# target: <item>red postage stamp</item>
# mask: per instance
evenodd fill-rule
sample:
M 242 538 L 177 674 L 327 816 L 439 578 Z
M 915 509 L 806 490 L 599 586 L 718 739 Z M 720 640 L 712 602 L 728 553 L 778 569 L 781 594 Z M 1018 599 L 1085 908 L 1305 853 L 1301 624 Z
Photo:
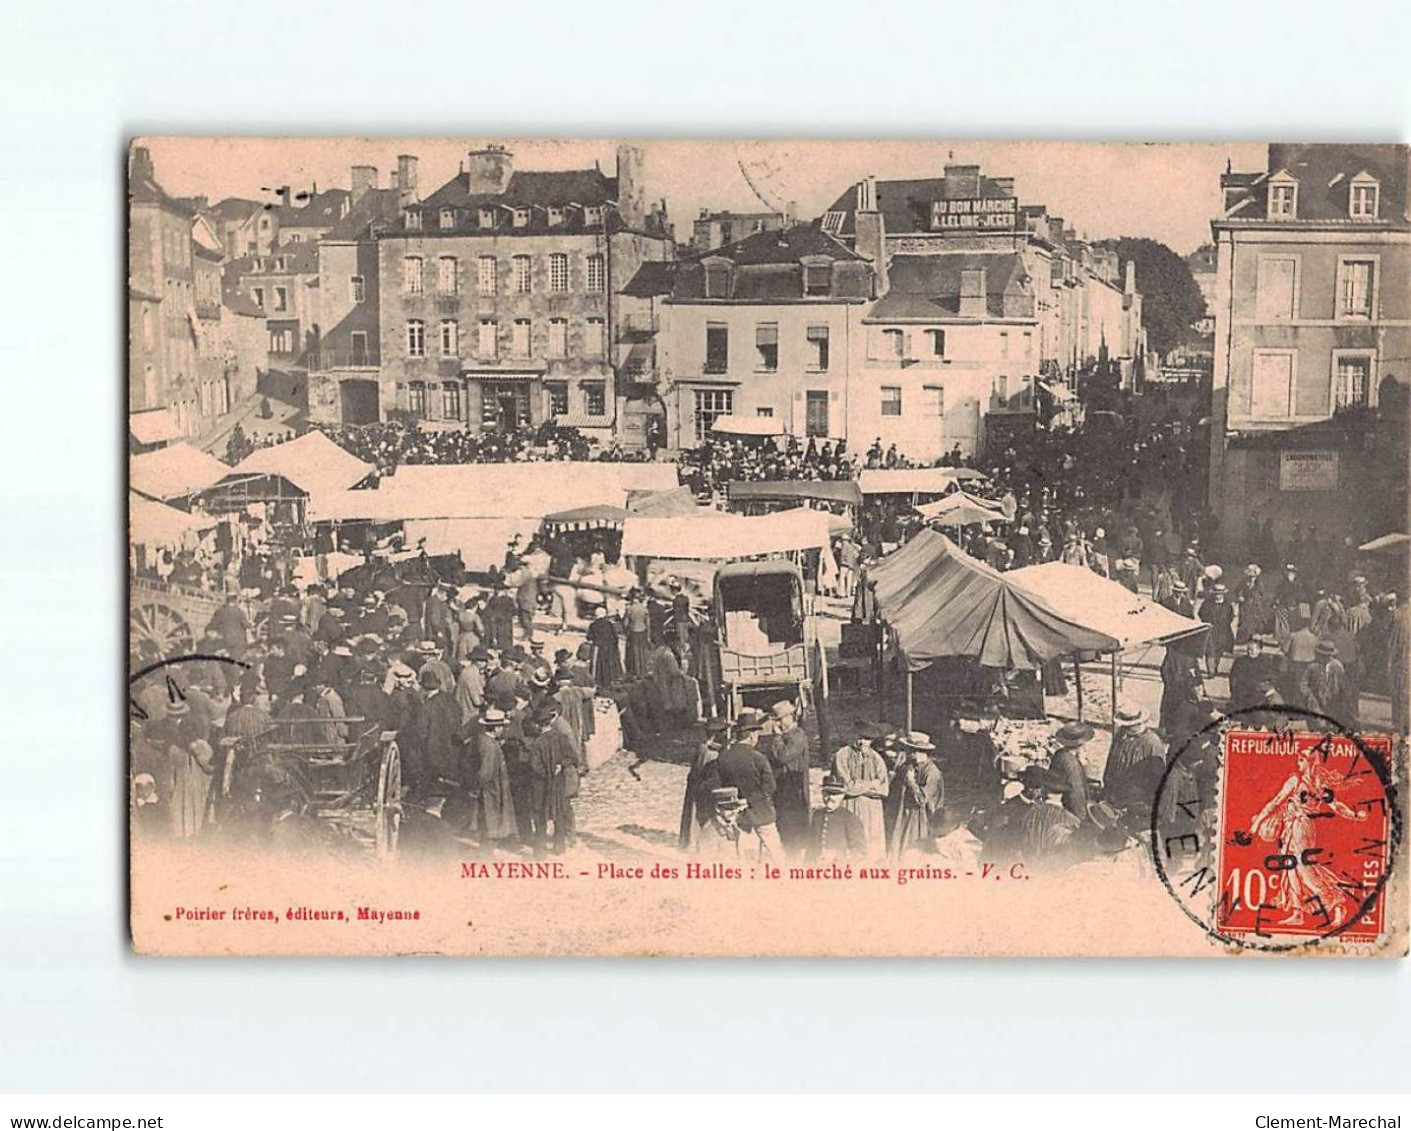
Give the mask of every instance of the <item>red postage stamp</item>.
M 1383 930 L 1385 880 L 1390 863 L 1390 813 L 1385 776 L 1393 747 L 1389 736 L 1352 737 L 1309 733 L 1280 734 L 1236 730 L 1225 733 L 1220 812 L 1219 893 L 1215 927 L 1222 935 L 1287 939 L 1337 937 L 1349 941 L 1375 941 Z

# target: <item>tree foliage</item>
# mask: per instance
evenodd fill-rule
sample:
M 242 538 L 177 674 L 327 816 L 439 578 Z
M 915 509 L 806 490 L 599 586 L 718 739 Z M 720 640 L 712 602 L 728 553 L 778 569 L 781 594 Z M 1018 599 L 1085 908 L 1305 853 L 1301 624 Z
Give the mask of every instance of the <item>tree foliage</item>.
M 1150 348 L 1163 355 L 1177 346 L 1185 337 L 1191 325 L 1205 315 L 1204 301 L 1187 262 L 1168 246 L 1155 240 L 1139 237 L 1123 237 L 1114 243 L 1124 274 L 1129 261 L 1135 263 L 1137 289 L 1143 297 L 1143 322 Z

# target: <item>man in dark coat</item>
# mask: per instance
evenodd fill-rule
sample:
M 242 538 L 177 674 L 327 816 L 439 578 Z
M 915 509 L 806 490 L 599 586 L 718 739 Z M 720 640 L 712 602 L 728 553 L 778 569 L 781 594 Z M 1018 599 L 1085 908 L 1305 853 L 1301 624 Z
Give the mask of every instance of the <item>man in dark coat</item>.
M 809 749 L 807 736 L 798 724 L 794 704 L 786 700 L 775 703 L 772 708 L 774 734 L 771 746 L 771 765 L 776 781 L 775 805 L 779 835 L 786 852 L 793 856 L 804 849 L 809 829 Z
M 688 772 L 679 828 L 678 845 L 683 850 L 690 850 L 697 843 L 700 827 L 711 820 L 713 812 L 713 790 L 720 786 L 720 777 L 717 763 L 719 755 L 728 739 L 729 725 L 725 719 L 712 719 L 706 723 L 706 732 Z
M 487 637 L 486 641 L 489 648 L 504 651 L 513 645 L 513 628 L 516 615 L 516 607 L 514 599 L 503 589 L 498 589 L 486 603 L 483 615 Z
M 1016 834 L 1016 846 L 1019 858 L 1036 867 L 1051 866 L 1065 862 L 1069 857 L 1071 839 L 1081 826 L 1082 820 L 1068 808 L 1068 789 L 1065 777 L 1050 770 L 1034 775 L 1041 798 L 1025 809 L 1018 819 Z
M 1165 760 L 1166 745 L 1157 733 L 1150 728 L 1149 714 L 1141 708 L 1117 711 L 1115 717 L 1116 728 L 1103 774 L 1103 787 L 1106 800 L 1120 809 L 1144 801 L 1149 806 L 1151 797 L 1142 798 L 1139 792 L 1145 781 L 1137 768 L 1150 759 Z
M 412 719 L 405 763 L 409 789 L 413 796 L 425 796 L 432 790 L 448 784 L 455 790 L 461 786 L 461 716 L 453 695 L 444 691 L 434 672 L 422 671 L 420 683 L 425 695 Z
M 1266 592 L 1261 580 L 1262 569 L 1257 563 L 1250 563 L 1245 569 L 1243 578 L 1233 598 L 1238 615 L 1236 642 L 1246 643 L 1256 637 L 1273 632 L 1273 603 Z
M 531 812 L 532 844 L 537 854 L 541 854 L 547 845 L 553 853 L 561 853 L 576 840 L 575 816 L 572 801 L 577 796 L 581 766 L 579 753 L 570 735 L 555 725 L 559 709 L 553 699 L 546 699 L 534 715 L 533 726 L 538 732 L 529 742 L 526 760 L 531 779 Z M 551 843 L 548 838 L 550 824 L 553 830 Z
M 207 632 L 217 634 L 230 655 L 237 657 L 242 655 L 249 642 L 250 623 L 246 615 L 239 605 L 237 595 L 231 592 L 222 606 L 215 611 L 207 627 Z
M 474 765 L 479 792 L 479 827 L 482 843 L 492 846 L 508 841 L 517 835 L 518 827 L 507 759 L 501 742 L 507 717 L 503 711 L 489 706 L 480 716 L 480 724 L 475 740 Z
M 617 625 L 607 614 L 606 609 L 600 606 L 587 629 L 587 642 L 592 648 L 594 676 L 598 687 L 608 687 L 620 680 L 623 674 L 622 658 Z
M 1233 631 L 1234 607 L 1228 600 L 1227 588 L 1223 583 L 1216 583 L 1207 597 L 1202 601 L 1199 611 L 1199 620 L 1211 626 L 1205 634 L 1203 650 L 1207 674 L 1212 677 L 1218 675 L 1220 660 L 1232 650 L 1234 638 Z
M 829 774 L 822 783 L 823 807 L 813 813 L 806 851 L 806 862 L 824 864 L 840 861 L 863 861 L 869 859 L 867 838 L 861 821 L 856 814 L 842 806 L 847 788 L 842 779 Z
M 750 708 L 740 712 L 735 722 L 736 740 L 720 754 L 717 763 L 722 786 L 736 788 L 747 806 L 739 821 L 740 828 L 758 835 L 762 852 L 777 862 L 783 862 L 784 854 L 777 827 L 774 800 L 776 782 L 769 761 L 758 748 L 758 738 L 765 724 L 763 714 Z
M 1061 727 L 1055 735 L 1049 766 L 1050 773 L 1063 782 L 1063 807 L 1080 819 L 1086 815 L 1088 804 L 1088 791 L 1086 773 L 1077 755 L 1077 750 L 1093 737 L 1095 732 L 1091 726 L 1080 722 L 1070 722 Z

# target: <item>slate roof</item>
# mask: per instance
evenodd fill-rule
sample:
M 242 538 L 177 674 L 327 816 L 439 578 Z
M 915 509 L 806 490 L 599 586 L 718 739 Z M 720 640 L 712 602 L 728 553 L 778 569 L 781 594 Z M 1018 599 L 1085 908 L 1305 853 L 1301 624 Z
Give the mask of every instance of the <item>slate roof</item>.
M 1285 172 L 1298 183 L 1296 213 L 1294 220 L 1280 219 L 1271 222 L 1282 224 L 1342 222 L 1353 226 L 1376 222 L 1349 216 L 1351 179 L 1365 172 L 1377 180 L 1380 186 L 1377 222 L 1408 225 L 1407 174 L 1409 148 L 1403 145 L 1381 144 L 1270 144 L 1266 172 L 1227 173 L 1221 179 L 1226 215 L 1216 223 L 1270 222 L 1267 212 L 1270 178 Z
M 672 292 L 678 264 L 674 261 L 648 261 L 641 264 L 637 271 L 622 289 L 621 294 L 641 298 L 668 295 Z
M 870 263 L 812 223 L 781 230 L 760 232 L 738 241 L 678 262 L 669 273 L 656 268 L 644 278 L 640 271 L 630 283 L 628 293 L 669 294 L 677 300 L 705 299 L 706 261 L 725 259 L 732 263 L 730 301 L 746 301 L 871 299 L 873 282 Z M 804 259 L 831 260 L 831 293 L 824 295 L 804 295 Z M 668 289 L 649 290 L 651 286 Z
M 994 318 L 1033 317 L 1032 307 L 1023 313 L 1005 312 L 1005 294 L 1029 294 L 1030 280 L 1020 255 L 1013 253 L 987 254 L 899 255 L 891 257 L 888 270 L 889 292 L 872 307 L 866 317 L 868 321 L 920 321 L 959 317 L 962 271 L 969 269 L 985 269 L 987 315 Z
M 331 227 L 341 219 L 344 205 L 351 197 L 350 191 L 343 189 L 329 189 L 317 193 L 302 206 L 281 206 L 275 210 L 281 227 Z
M 889 235 L 931 231 L 931 206 L 934 202 L 972 194 L 956 192 L 945 177 L 882 181 L 876 181 L 877 207 L 883 215 L 886 231 Z M 844 218 L 836 230 L 839 235 L 855 235 L 854 218 L 856 186 L 851 184 L 829 207 L 827 211 L 844 213 Z M 979 199 L 995 199 L 1013 197 L 1013 191 L 986 176 L 979 176 Z
M 377 224 L 387 225 L 395 223 L 400 213 L 399 195 L 398 190 L 391 188 L 374 188 L 366 191 L 352 206 L 348 214 L 328 231 L 322 238 L 326 241 L 352 241 L 367 238 L 371 226 Z

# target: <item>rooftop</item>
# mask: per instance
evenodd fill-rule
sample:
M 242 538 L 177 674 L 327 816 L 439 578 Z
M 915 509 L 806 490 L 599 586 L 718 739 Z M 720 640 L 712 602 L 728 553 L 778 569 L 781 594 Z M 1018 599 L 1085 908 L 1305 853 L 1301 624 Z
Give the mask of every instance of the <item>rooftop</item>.
M 1407 205 L 1408 148 L 1402 144 L 1270 144 L 1265 172 L 1227 172 L 1221 179 L 1225 213 L 1215 224 L 1340 224 L 1364 226 L 1372 223 L 1411 226 Z M 1379 185 L 1377 213 L 1372 217 L 1351 216 L 1351 183 L 1369 178 Z M 1270 217 L 1269 212 L 1270 183 L 1289 179 L 1296 187 L 1295 213 L 1292 217 Z

